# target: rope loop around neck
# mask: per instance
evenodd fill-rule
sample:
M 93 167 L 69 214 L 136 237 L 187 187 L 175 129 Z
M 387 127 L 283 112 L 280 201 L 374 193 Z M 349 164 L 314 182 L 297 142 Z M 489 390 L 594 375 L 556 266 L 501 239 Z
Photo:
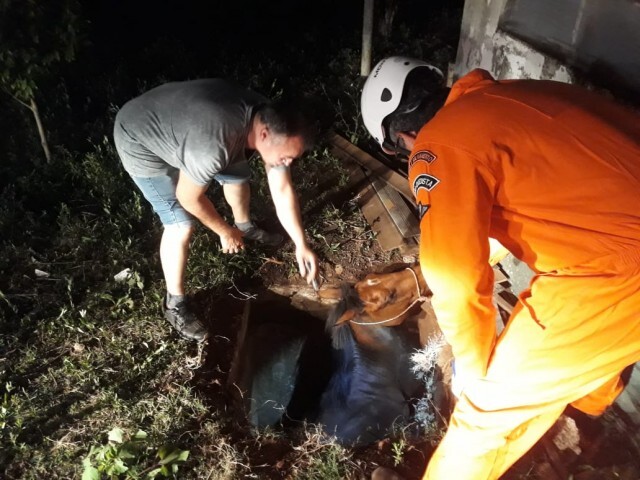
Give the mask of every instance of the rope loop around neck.
M 417 297 L 411 304 L 400 313 L 391 318 L 384 320 L 373 322 L 361 322 L 354 320 L 350 320 L 350 322 L 359 325 L 378 325 L 387 323 L 397 319 L 406 313 L 418 302 L 424 302 L 428 298 L 421 294 L 418 276 L 412 268 L 406 266 L 405 270 L 409 270 L 412 274 L 416 283 Z

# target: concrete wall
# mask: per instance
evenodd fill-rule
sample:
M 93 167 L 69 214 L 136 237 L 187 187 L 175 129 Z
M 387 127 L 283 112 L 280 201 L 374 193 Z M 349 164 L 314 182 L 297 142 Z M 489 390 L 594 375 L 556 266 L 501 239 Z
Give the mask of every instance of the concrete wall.
M 552 57 L 542 53 L 498 28 L 499 20 L 508 0 L 467 0 L 465 4 L 456 61 L 449 69 L 449 81 L 454 81 L 474 68 L 482 68 L 488 70 L 496 79 L 518 78 L 545 79 L 573 83 L 576 76 L 571 69 Z M 629 385 L 616 402 L 616 407 L 630 430 L 637 432 L 640 425 L 640 364 L 635 364 Z M 515 295 L 527 287 L 533 272 L 525 265 L 510 255 L 500 263 L 509 277 Z M 636 433 L 635 438 L 639 441 L 640 434 Z
M 571 70 L 558 61 L 551 57 L 543 54 L 521 41 L 498 29 L 498 21 L 508 0 L 491 0 L 481 1 L 467 0 L 464 9 L 456 61 L 450 74 L 454 80 L 475 68 L 482 68 L 488 70 L 498 79 L 519 78 L 548 79 L 572 83 L 574 77 Z

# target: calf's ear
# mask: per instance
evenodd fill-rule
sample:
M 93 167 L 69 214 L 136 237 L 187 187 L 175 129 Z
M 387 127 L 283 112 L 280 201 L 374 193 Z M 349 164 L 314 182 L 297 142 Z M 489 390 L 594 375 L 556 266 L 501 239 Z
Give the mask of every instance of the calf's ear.
M 355 310 L 348 310 L 335 322 L 335 326 L 340 325 L 355 318 L 356 314 Z

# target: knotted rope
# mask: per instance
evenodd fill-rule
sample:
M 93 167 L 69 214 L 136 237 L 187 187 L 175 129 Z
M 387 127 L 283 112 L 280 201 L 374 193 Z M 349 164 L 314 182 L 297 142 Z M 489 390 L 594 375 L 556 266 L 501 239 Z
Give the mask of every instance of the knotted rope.
M 400 313 L 391 318 L 384 320 L 373 322 L 361 322 L 354 320 L 350 320 L 350 322 L 359 325 L 378 325 L 390 322 L 400 317 L 406 313 L 418 302 L 422 302 L 428 299 L 426 296 L 422 295 L 419 284 L 418 276 L 412 268 L 407 267 L 405 270 L 409 270 L 412 274 L 414 278 L 416 285 L 417 292 L 418 296 L 411 304 Z

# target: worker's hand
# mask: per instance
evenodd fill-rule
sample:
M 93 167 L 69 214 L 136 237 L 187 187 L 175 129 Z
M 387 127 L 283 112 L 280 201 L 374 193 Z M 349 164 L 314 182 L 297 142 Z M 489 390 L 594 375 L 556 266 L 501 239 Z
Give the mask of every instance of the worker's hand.
M 244 249 L 243 233 L 238 229 L 230 226 L 224 233 L 220 235 L 220 239 L 222 247 L 221 249 L 223 253 L 238 253 Z
M 316 255 L 307 245 L 296 248 L 296 256 L 301 276 L 304 277 L 308 284 L 312 284 L 313 281 L 316 280 L 318 273 L 318 261 Z

